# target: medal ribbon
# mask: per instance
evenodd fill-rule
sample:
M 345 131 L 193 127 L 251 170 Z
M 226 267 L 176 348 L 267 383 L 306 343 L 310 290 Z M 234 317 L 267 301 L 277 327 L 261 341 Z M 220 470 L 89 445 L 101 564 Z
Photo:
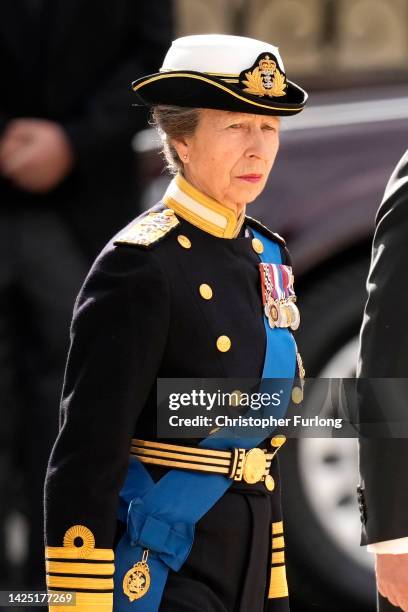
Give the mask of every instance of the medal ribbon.
M 290 298 L 290 297 L 295 295 L 293 284 L 293 277 L 292 270 L 291 266 L 282 265 L 280 267 L 282 276 L 285 295 L 286 298 Z

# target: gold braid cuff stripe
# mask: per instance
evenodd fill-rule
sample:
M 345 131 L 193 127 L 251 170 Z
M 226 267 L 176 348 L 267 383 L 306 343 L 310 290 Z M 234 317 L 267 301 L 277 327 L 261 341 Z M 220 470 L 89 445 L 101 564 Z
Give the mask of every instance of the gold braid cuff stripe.
M 115 567 L 113 563 L 83 563 L 64 561 L 61 562 L 57 561 L 52 561 L 46 560 L 46 571 L 50 573 L 56 573 L 64 575 L 75 574 L 81 574 L 110 577 L 113 575 Z
M 113 593 L 91 593 L 77 592 L 75 595 L 75 605 L 49 605 L 49 612 L 112 612 L 113 608 Z M 50 588 L 48 593 L 60 593 L 60 591 L 54 591 Z
M 48 546 L 45 550 L 45 555 L 47 559 L 65 559 L 69 560 L 84 559 L 83 554 L 81 551 L 81 547 L 52 547 Z M 110 549 L 95 548 L 90 550 L 86 556 L 86 560 L 103 561 L 114 561 L 114 552 Z
M 109 590 L 113 590 L 114 586 L 113 578 L 93 578 L 62 576 L 57 576 L 47 575 L 47 587 L 64 588 L 75 590 L 80 589 Z

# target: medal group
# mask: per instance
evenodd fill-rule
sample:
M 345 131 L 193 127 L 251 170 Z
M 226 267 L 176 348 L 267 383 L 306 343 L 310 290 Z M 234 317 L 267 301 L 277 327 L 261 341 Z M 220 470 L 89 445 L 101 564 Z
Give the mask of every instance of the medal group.
M 259 263 L 264 311 L 271 328 L 289 328 L 293 330 L 299 329 L 300 321 L 300 315 L 299 310 L 296 304 L 296 297 L 293 286 L 294 279 L 291 266 L 267 263 Z

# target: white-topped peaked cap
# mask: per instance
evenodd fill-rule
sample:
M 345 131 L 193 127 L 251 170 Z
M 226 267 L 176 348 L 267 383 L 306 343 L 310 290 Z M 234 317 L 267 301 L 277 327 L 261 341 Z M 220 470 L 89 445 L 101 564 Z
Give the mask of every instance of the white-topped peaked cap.
M 307 94 L 302 88 L 287 79 L 283 62 L 277 47 L 265 42 L 246 37 L 217 34 L 209 34 L 182 37 L 174 41 L 167 53 L 159 72 L 139 78 L 131 84 L 141 104 L 152 106 L 160 104 L 197 108 L 213 108 L 223 110 L 273 115 L 289 115 L 298 113 L 302 110 L 307 100 Z
M 269 51 L 277 58 L 280 71 L 285 72 L 284 66 L 278 48 L 270 44 L 255 39 L 238 36 L 215 34 L 187 36 L 174 40 L 167 53 L 160 71 L 171 71 L 188 70 L 209 73 L 238 75 L 252 65 L 255 58 L 265 51 Z

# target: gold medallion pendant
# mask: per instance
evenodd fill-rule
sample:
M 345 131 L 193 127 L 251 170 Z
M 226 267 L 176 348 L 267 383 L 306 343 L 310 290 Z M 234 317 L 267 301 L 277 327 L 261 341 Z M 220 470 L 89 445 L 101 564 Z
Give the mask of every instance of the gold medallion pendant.
M 133 565 L 133 566 L 125 575 L 123 581 L 123 590 L 131 602 L 141 598 L 148 592 L 150 585 L 150 571 L 147 562 L 148 554 L 148 550 L 145 550 L 143 554 L 142 560 Z

